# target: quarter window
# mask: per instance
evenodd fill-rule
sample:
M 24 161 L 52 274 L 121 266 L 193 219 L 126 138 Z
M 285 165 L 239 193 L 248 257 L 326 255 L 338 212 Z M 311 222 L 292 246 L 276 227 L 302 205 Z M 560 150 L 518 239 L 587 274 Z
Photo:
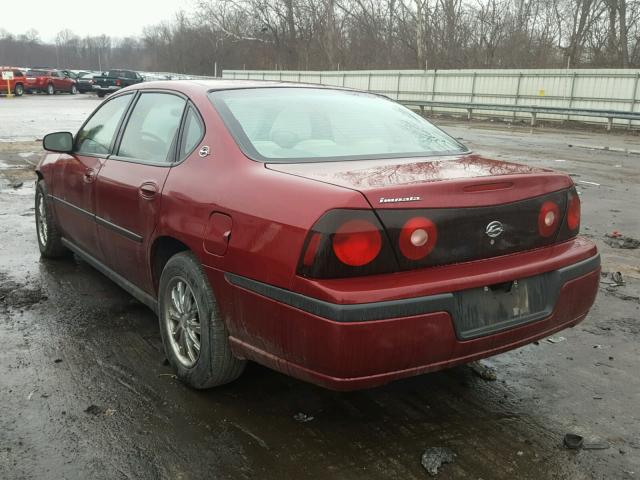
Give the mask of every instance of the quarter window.
M 78 133 L 76 139 L 76 152 L 82 154 L 92 154 L 105 155 L 109 154 L 112 142 L 118 126 L 125 112 L 132 97 L 131 93 L 108 100 L 100 107 Z
M 153 163 L 169 163 L 174 159 L 172 154 L 175 150 L 176 136 L 185 105 L 185 100 L 177 95 L 153 92 L 141 94 L 128 121 L 119 149 L 118 156 Z
M 185 123 L 180 150 L 180 159 L 184 159 L 195 149 L 202 139 L 204 132 L 204 127 L 198 114 L 190 107 L 185 118 Z

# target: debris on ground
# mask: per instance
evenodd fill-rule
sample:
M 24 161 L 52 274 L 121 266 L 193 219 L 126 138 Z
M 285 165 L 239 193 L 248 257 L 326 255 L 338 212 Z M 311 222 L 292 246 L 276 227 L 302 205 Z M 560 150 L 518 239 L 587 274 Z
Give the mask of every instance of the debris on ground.
M 446 447 L 428 447 L 422 455 L 421 462 L 422 465 L 432 477 L 438 474 L 438 470 L 443 464 L 452 463 L 454 462 L 456 455 L 452 450 Z
M 554 344 L 562 342 L 566 340 L 566 338 L 562 336 L 557 336 L 559 337 L 548 337 L 547 340 L 550 343 Z
M 571 433 L 567 433 L 564 438 L 563 442 L 565 447 L 572 450 L 600 450 L 607 449 L 611 446 L 606 442 L 601 441 L 585 442 L 583 437 L 579 435 Z
M 294 419 L 295 420 L 301 423 L 306 423 L 314 420 L 314 417 L 301 412 L 297 412 L 293 417 Z
M 637 249 L 640 245 L 640 240 L 630 237 L 626 236 L 622 234 L 616 230 L 605 235 L 604 242 L 613 248 L 628 249 Z
M 17 189 L 23 186 L 24 182 L 20 181 L 16 181 L 11 184 L 11 185 L 13 189 Z
M 99 416 L 101 415 L 106 416 L 110 416 L 114 414 L 116 411 L 110 408 L 101 407 L 93 404 L 86 408 L 84 412 L 95 416 Z
M 493 381 L 497 380 L 497 373 L 496 369 L 485 361 L 479 360 L 481 361 L 475 361 L 468 364 L 469 368 L 477 375 L 481 378 L 487 381 Z

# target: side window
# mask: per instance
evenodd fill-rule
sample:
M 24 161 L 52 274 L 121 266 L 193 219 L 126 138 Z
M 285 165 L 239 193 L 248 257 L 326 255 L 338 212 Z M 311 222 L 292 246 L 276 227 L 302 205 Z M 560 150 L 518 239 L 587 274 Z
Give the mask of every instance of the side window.
M 23 73 L 22 72 L 18 70 L 14 70 L 13 73 L 14 73 L 14 77 L 23 77 Z
M 99 154 L 106 155 L 110 153 L 110 147 L 118 126 L 133 96 L 129 94 L 116 97 L 103 103 L 90 119 L 78 133 L 76 137 L 76 145 L 75 152 L 81 154 Z
M 204 132 L 204 126 L 198 114 L 191 108 L 189 108 L 185 120 L 184 130 L 181 141 L 179 157 L 181 159 L 186 158 L 195 149 L 202 139 Z
M 185 100 L 177 95 L 151 92 L 141 94 L 127 123 L 119 149 L 118 156 L 154 163 L 170 163 L 173 159 L 171 146 L 175 146 L 176 136 L 185 105 Z

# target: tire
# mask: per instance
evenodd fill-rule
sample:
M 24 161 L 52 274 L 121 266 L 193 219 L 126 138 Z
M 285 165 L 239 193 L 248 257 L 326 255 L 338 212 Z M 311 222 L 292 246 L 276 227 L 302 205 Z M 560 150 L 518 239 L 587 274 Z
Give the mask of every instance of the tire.
M 77 89 L 76 85 L 72 85 L 70 90 L 70 94 L 73 95 L 75 95 L 77 93 Z
M 61 236 L 54 213 L 51 207 L 51 202 L 47 194 L 47 189 L 43 180 L 39 180 L 36 185 L 35 202 L 35 211 L 36 229 L 38 244 L 42 257 L 47 258 L 59 258 L 66 255 L 68 251 L 61 242 Z
M 97 92 L 97 96 L 100 98 L 104 98 L 105 94 L 105 92 Z
M 162 340 L 169 363 L 174 367 L 180 380 L 194 389 L 204 389 L 226 384 L 238 378 L 243 372 L 246 362 L 233 356 L 228 339 L 228 332 L 220 313 L 212 289 L 200 263 L 193 253 L 186 251 L 172 256 L 163 269 L 160 280 L 158 300 L 158 316 Z M 196 357 L 195 343 L 187 338 L 198 340 L 200 347 Z M 188 315 L 185 311 L 191 311 L 192 315 Z
M 47 95 L 54 95 L 55 93 L 55 89 L 53 85 L 54 84 L 48 84 L 46 88 L 46 91 Z
M 22 84 L 16 84 L 14 88 L 14 92 L 15 96 L 19 97 L 23 95 L 24 93 L 24 88 Z

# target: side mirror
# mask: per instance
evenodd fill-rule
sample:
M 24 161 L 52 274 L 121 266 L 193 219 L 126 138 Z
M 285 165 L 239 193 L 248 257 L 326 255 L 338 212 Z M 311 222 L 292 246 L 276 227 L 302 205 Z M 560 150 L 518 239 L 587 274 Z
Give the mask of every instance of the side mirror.
M 68 153 L 72 152 L 73 148 L 73 135 L 69 132 L 57 132 L 46 135 L 43 139 L 43 148 L 48 151 L 62 153 Z

